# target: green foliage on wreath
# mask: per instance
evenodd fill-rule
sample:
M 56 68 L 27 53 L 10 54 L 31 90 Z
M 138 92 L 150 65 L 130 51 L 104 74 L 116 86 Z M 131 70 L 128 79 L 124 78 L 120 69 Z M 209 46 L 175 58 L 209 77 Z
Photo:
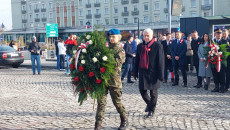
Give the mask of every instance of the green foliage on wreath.
M 79 95 L 78 96 L 78 102 L 79 102 L 81 106 L 82 104 L 87 98 L 89 96 L 94 99 L 100 100 L 102 97 L 109 82 L 111 75 L 113 75 L 114 74 L 115 62 L 113 50 L 110 50 L 106 45 L 106 39 L 104 35 L 105 33 L 104 31 L 100 33 L 97 31 L 93 31 L 95 32 L 87 32 L 85 35 L 81 36 L 79 41 L 78 42 L 78 46 L 74 47 L 72 51 L 72 56 L 73 54 L 72 60 L 70 66 L 71 73 L 70 74 L 72 78 L 72 83 L 75 87 L 74 88 L 74 92 Z M 75 66 L 76 54 L 81 43 L 91 43 L 85 48 L 87 53 L 83 53 L 83 50 L 81 50 L 78 61 L 76 70 Z M 94 63 L 95 58 L 99 61 L 95 62 Z M 90 77 L 90 73 L 91 75 L 93 77 Z M 94 75 L 91 74 L 93 73 Z

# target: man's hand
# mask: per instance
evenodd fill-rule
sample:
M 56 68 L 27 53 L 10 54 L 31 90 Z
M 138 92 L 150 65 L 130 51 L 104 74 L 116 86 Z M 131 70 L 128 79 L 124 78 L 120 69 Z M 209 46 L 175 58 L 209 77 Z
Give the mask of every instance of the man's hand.
M 133 53 L 133 57 L 136 57 L 135 53 L 134 55 Z
M 171 56 L 169 55 L 166 56 L 168 57 L 166 58 L 171 59 Z
M 31 50 L 31 52 L 34 52 L 34 50 Z
M 176 55 L 175 60 L 179 60 L 179 57 L 177 56 Z

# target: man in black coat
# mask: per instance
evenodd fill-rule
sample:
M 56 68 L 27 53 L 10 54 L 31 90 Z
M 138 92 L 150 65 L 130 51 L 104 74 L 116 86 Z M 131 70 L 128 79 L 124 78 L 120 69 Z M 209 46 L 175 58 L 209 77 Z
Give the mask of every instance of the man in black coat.
M 166 36 L 166 40 L 165 40 L 161 42 L 163 46 L 164 50 L 165 62 L 164 77 L 164 81 L 162 82 L 166 83 L 168 78 L 168 69 L 170 73 L 171 71 L 171 81 L 174 82 L 173 68 L 172 64 L 172 60 L 171 56 L 170 47 L 172 43 L 171 37 L 171 33 L 167 33 Z
M 125 69 L 122 75 L 121 79 L 122 81 L 128 72 L 127 81 L 127 83 L 133 83 L 135 82 L 131 81 L 131 75 L 132 69 L 133 65 L 132 67 L 133 61 L 134 56 L 135 58 L 135 54 L 133 52 L 133 48 L 132 43 L 134 38 L 132 37 L 134 36 L 129 36 L 127 41 L 124 46 L 124 48 L 126 55 L 125 65 Z
M 200 45 L 202 40 L 201 39 L 198 35 L 198 33 L 195 29 L 192 33 L 192 38 L 191 45 L 193 52 L 193 65 L 195 66 L 197 75 L 197 85 L 193 86 L 197 88 L 203 87 L 202 86 L 202 77 L 198 76 L 199 70 L 199 60 L 200 62 L 198 55 L 198 51 L 199 45 Z
M 153 31 L 150 29 L 145 29 L 143 35 L 144 35 L 143 39 L 143 43 L 139 44 L 137 48 L 136 58 L 134 74 L 134 78 L 137 79 L 139 75 L 139 88 L 141 95 L 143 99 L 147 105 L 146 110 L 148 113 L 147 117 L 152 117 L 154 113 L 156 106 L 158 94 L 158 89 L 160 86 L 160 81 L 163 81 L 164 67 L 164 52 L 163 47 L 161 43 L 157 42 L 155 38 L 153 38 Z M 147 90 L 150 90 L 150 97 L 148 94 Z

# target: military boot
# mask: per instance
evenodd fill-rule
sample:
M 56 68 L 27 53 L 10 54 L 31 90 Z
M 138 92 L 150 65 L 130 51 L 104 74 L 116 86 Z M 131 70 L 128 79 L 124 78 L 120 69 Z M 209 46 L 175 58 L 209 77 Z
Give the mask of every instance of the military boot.
M 95 123 L 95 127 L 94 130 L 101 130 L 102 128 L 101 124 L 97 123 Z
M 121 123 L 119 128 L 117 129 L 120 130 L 126 130 L 126 129 L 128 126 L 128 121 L 127 117 L 121 117 Z

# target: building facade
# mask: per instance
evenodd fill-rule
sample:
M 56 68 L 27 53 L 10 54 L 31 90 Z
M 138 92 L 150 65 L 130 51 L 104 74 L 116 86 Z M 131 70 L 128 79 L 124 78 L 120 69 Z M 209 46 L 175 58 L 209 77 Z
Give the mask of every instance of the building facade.
M 112 28 L 117 28 L 123 31 L 129 31 L 133 33 L 137 33 L 138 22 L 139 20 L 140 30 L 147 28 L 152 28 L 155 33 L 163 33 L 167 32 L 168 24 L 168 0 L 11 0 L 12 10 L 13 30 L 10 32 L 19 35 L 24 35 L 29 40 L 32 35 L 38 36 L 40 41 L 44 42 L 46 38 L 45 34 L 46 30 L 45 27 L 46 23 L 58 23 L 60 36 L 65 37 L 70 33 L 74 33 L 78 34 L 83 32 L 90 31 L 93 27 L 97 26 L 98 30 L 108 30 Z M 213 0 L 182 0 L 183 7 L 182 10 L 182 14 L 179 16 L 172 16 L 172 28 L 175 32 L 179 28 L 180 24 L 180 18 L 189 17 L 198 17 L 211 16 L 213 12 L 212 13 L 213 4 Z M 227 5 L 230 5 L 230 0 L 215 0 L 214 5 L 214 15 L 229 15 L 230 9 Z M 86 25 L 90 25 L 92 27 L 86 30 Z M 227 10 L 223 10 L 224 7 Z

